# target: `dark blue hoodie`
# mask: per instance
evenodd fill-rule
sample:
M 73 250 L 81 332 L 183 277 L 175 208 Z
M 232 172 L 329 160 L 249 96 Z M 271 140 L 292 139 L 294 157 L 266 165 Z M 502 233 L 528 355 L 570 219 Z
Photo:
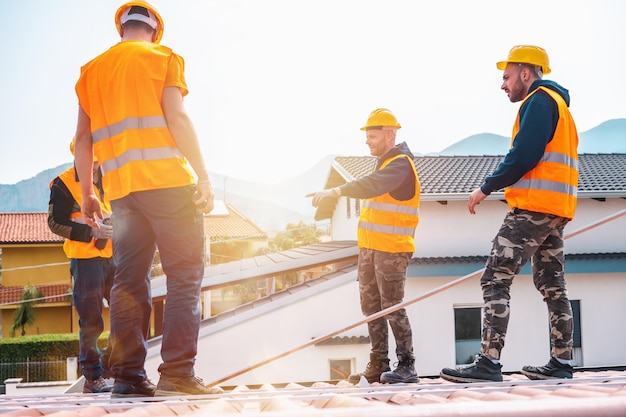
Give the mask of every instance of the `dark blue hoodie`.
M 520 128 L 516 136 L 512 147 L 503 160 L 491 175 L 487 176 L 480 188 L 483 193 L 487 195 L 495 191 L 500 190 L 517 182 L 520 178 L 537 165 L 544 153 L 546 145 L 551 141 L 554 135 L 559 117 L 558 107 L 555 101 L 545 92 L 540 90 L 535 93 L 524 102 L 519 111 L 520 123 Z M 561 95 L 569 108 L 570 99 L 568 90 L 553 81 L 547 80 L 535 80 L 529 88 L 529 93 L 541 86 L 551 89 Z
M 414 157 L 405 141 L 398 144 L 384 155 L 378 158 L 376 168 L 372 173 L 359 179 L 340 186 L 341 195 L 347 197 L 365 199 L 372 198 L 389 192 L 394 199 L 401 201 L 405 201 L 413 198 L 415 191 L 415 178 L 410 162 L 405 158 L 398 158 L 391 162 L 384 168 L 380 170 L 381 165 L 387 160 L 400 154 L 408 155 L 413 161 Z

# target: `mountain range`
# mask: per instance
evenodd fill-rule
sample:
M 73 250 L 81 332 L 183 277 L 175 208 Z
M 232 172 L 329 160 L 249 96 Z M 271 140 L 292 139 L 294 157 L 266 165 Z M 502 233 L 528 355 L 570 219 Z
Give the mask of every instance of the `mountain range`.
M 276 184 L 267 184 L 227 177 L 217 173 L 210 173 L 216 198 L 230 204 L 260 227 L 269 233 L 283 230 L 288 223 L 296 223 L 302 220 L 307 223 L 313 223 L 314 209 L 309 198 L 305 198 L 305 194 L 323 188 L 331 164 L 336 155 L 327 155 L 312 167 L 295 177 Z M 0 212 L 47 212 L 49 195 L 49 182 L 57 175 L 70 167 L 71 162 L 43 171 L 32 178 L 10 185 L 0 184 Z M 626 119 L 611 119 L 585 132 L 579 132 L 579 153 L 626 153 Z M 483 133 L 470 136 L 455 143 L 439 152 L 427 154 L 444 156 L 461 155 L 505 155 L 510 146 L 510 138 L 490 133 Z

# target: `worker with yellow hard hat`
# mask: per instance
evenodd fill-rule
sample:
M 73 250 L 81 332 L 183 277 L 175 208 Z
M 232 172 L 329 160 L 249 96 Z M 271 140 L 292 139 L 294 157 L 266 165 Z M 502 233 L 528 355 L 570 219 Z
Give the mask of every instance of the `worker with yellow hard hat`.
M 203 214 L 211 212 L 214 202 L 213 191 L 196 132 L 184 106 L 183 97 L 188 93 L 182 57 L 160 44 L 164 31 L 164 21 L 157 9 L 146 1 L 128 1 L 120 6 L 114 14 L 115 27 L 122 40 L 84 65 L 75 87 L 80 107 L 76 133 L 76 165 L 80 177 L 88 179 L 93 157 L 98 159 L 103 175 L 103 186 L 114 213 L 113 254 L 116 264 L 115 284 L 111 294 L 111 355 L 109 361 L 115 380 L 111 393 L 112 398 L 124 397 L 223 393 L 220 387 L 209 387 L 196 375 L 194 369 L 201 316 L 200 292 L 204 268 Z M 167 279 L 168 292 L 164 305 L 161 353 L 162 362 L 158 368 L 160 377 L 156 387 L 149 379 L 144 366 L 147 353 L 147 339 L 151 321 L 150 270 L 157 246 Z M 102 209 L 92 190 L 81 182 L 83 195 L 82 212 L 87 224 L 97 226 L 96 219 L 102 216 Z
M 63 250 L 70 262 L 70 273 L 73 280 L 72 292 L 73 304 L 79 318 L 79 362 L 84 379 L 83 393 L 100 393 L 112 391 L 112 384 L 107 373 L 108 369 L 107 347 L 106 352 L 99 349 L 97 342 L 104 329 L 103 308 L 103 298 L 110 302 L 110 293 L 113 282 L 115 269 L 112 259 L 112 246 L 111 239 L 113 226 L 109 224 L 100 224 L 98 228 L 87 225 L 80 210 L 82 199 L 81 184 L 74 165 L 53 179 L 49 184 L 50 192 L 47 223 L 51 231 L 64 238 Z M 103 215 L 108 218 L 111 212 L 103 193 L 98 161 L 93 162 L 93 191 L 102 204 Z M 74 138 L 70 143 L 70 151 L 74 156 Z
M 543 79 L 543 75 L 551 72 L 548 55 L 543 48 L 532 45 L 517 45 L 510 50 L 507 59 L 496 63 L 497 68 L 503 71 L 501 88 L 508 96 L 511 102 L 520 102 L 517 118 L 514 123 L 510 150 L 499 165 L 468 198 L 468 211 L 475 215 L 477 205 L 493 192 L 504 189 L 504 197 L 510 209 L 492 243 L 491 253 L 480 280 L 484 299 L 481 351 L 473 364 L 456 369 L 444 368 L 440 374 L 442 378 L 455 382 L 502 381 L 500 358 L 508 328 L 510 289 L 514 278 L 527 262 L 531 260 L 534 284 L 547 306 L 550 330 L 545 342 L 551 345 L 551 357 L 545 366 L 523 366 L 521 373 L 534 380 L 572 378 L 573 317 L 565 283 L 563 233 L 564 228 L 573 217 L 576 209 L 578 180 L 578 136 L 576 126 L 569 110 L 570 97 L 568 90 L 553 81 Z
M 357 232 L 359 249 L 358 268 L 359 293 L 362 313 L 368 316 L 403 301 L 405 283 L 408 264 L 415 250 L 414 233 L 419 221 L 420 191 L 419 178 L 413 161 L 414 157 L 405 141 L 396 145 L 396 135 L 401 126 L 394 114 L 386 108 L 378 108 L 371 112 L 361 130 L 365 131 L 366 143 L 372 156 L 377 157 L 375 169 L 371 174 L 337 187 L 320 191 L 314 194 L 312 203 L 314 207 L 333 206 L 340 196 L 349 197 L 346 202 L 362 200 Z M 415 366 L 412 329 L 405 309 L 401 309 L 385 317 L 368 322 L 368 331 L 371 343 L 370 360 L 364 371 L 349 376 L 349 382 L 356 384 L 364 377 L 368 382 L 395 383 L 416 383 L 419 379 Z M 388 325 L 391 326 L 396 346 L 397 366 L 393 371 L 390 367 Z

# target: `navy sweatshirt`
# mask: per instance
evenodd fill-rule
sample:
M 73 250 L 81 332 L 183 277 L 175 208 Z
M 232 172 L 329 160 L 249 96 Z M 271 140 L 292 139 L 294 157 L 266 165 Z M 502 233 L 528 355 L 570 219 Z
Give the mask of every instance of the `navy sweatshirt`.
M 379 169 L 384 162 L 389 159 L 400 154 L 404 154 L 408 156 L 413 160 L 414 156 L 405 142 L 398 144 L 388 152 L 377 160 L 376 170 L 370 174 L 357 180 L 350 182 L 339 187 L 343 196 L 362 199 L 372 198 L 389 192 L 394 199 L 401 201 L 405 201 L 413 198 L 415 191 L 415 177 L 411 166 L 409 162 L 406 158 L 399 158 L 391 162 L 384 169 Z
M 514 184 L 524 175 L 536 166 L 544 154 L 546 145 L 551 141 L 554 135 L 559 117 L 558 107 L 555 101 L 544 91 L 537 91 L 523 103 L 519 110 L 520 122 L 520 128 L 513 142 L 513 146 L 493 173 L 486 177 L 480 189 L 486 195 Z M 536 80 L 529 88 L 530 93 L 541 86 L 551 89 L 561 95 L 569 108 L 570 99 L 568 90 L 553 81 L 547 80 Z

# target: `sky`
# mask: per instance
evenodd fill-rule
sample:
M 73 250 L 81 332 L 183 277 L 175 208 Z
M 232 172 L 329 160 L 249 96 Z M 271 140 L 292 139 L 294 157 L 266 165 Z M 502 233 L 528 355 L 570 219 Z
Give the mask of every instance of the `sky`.
M 552 73 L 544 77 L 567 87 L 571 95 L 571 111 L 581 133 L 609 120 L 626 117 L 626 3 L 622 0 L 527 0 L 523 2 L 448 0 L 160 0 L 152 2 L 165 20 L 162 42 L 184 58 L 189 92 L 184 104 L 195 126 L 208 169 L 224 176 L 273 184 L 299 175 L 330 154 L 352 156 L 369 155 L 361 128 L 371 110 L 382 107 L 392 110 L 402 127 L 397 136 L 417 154 L 439 151 L 473 134 L 488 133 L 509 136 L 518 107 L 500 89 L 502 73 L 494 62 L 505 60 L 512 45 L 531 44 L 542 46 L 549 54 Z M 74 88 L 81 66 L 119 41 L 113 17 L 122 0 L 0 0 L 0 38 L 4 39 L 1 72 L 4 83 L 0 101 L 0 184 L 12 184 L 35 176 L 42 171 L 72 161 L 68 145 L 75 131 L 78 106 Z

